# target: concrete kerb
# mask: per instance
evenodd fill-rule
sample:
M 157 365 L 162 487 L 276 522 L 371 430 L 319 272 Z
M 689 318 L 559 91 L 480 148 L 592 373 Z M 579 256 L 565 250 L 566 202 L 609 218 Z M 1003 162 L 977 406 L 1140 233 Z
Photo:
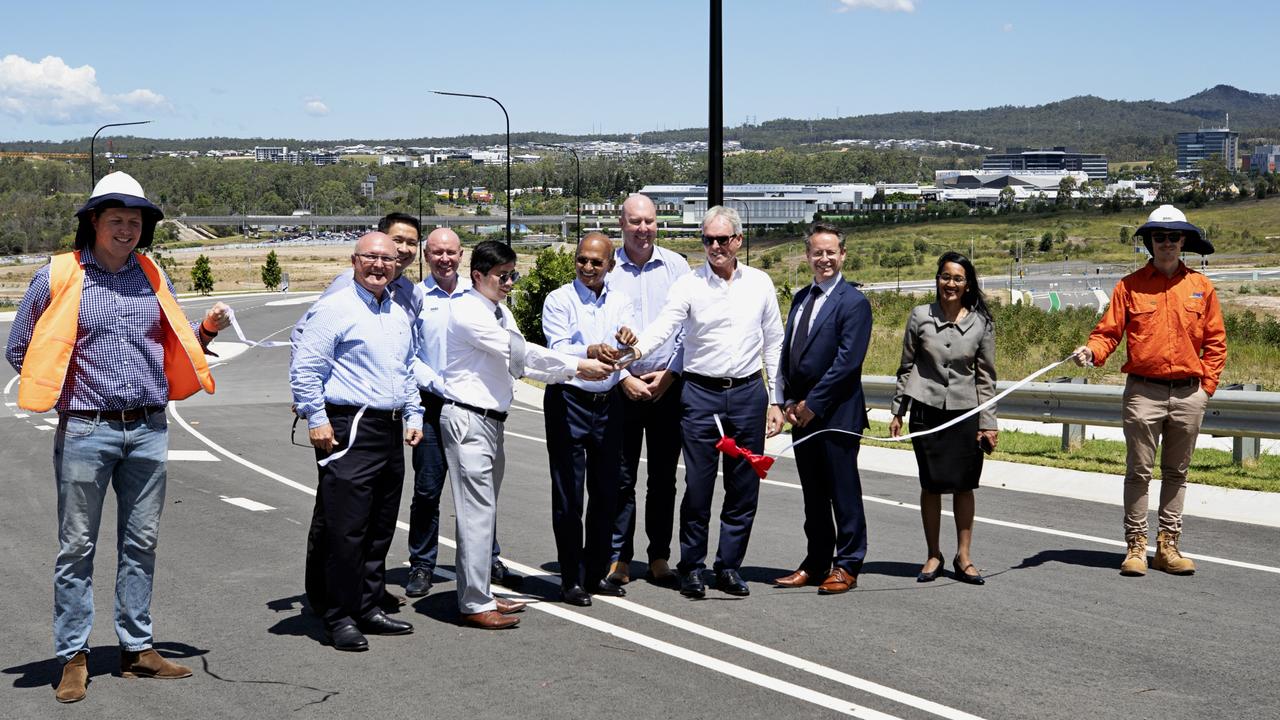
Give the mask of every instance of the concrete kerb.
M 988 460 L 984 466 L 983 486 L 1083 500 L 1117 506 L 1122 505 L 1123 476 L 1001 461 Z M 1280 494 L 1201 485 L 1188 483 L 1184 515 L 1274 527 L 1280 527 Z M 914 474 L 904 473 L 904 469 L 914 468 L 915 464 L 909 450 L 866 446 L 859 453 L 859 465 L 861 469 L 913 478 Z M 515 398 L 519 403 L 541 409 L 543 393 L 541 389 L 525 382 L 515 383 Z M 791 441 L 789 435 L 781 435 L 766 441 L 766 452 L 776 452 Z M 1150 494 L 1151 508 L 1155 509 L 1159 493 L 1155 488 Z

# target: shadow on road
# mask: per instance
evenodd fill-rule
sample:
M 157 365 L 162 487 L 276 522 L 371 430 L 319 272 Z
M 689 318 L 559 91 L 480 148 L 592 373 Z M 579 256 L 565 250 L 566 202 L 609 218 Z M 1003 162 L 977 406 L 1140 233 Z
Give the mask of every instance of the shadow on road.
M 1042 551 L 1025 559 L 1012 569 L 1022 569 L 1036 567 L 1053 562 L 1094 568 L 1117 569 L 1124 558 L 1124 553 L 1092 550 L 1071 549 L 1069 550 L 1058 550 Z
M 3 674 L 16 675 L 12 687 L 21 688 L 56 687 L 61 677 L 63 663 L 56 658 L 49 658 L 3 669 Z M 89 678 L 119 674 L 119 648 L 113 644 L 90 648 L 87 661 Z M 178 642 L 161 642 L 154 644 L 154 649 L 166 658 L 180 660 L 205 655 L 209 651 Z

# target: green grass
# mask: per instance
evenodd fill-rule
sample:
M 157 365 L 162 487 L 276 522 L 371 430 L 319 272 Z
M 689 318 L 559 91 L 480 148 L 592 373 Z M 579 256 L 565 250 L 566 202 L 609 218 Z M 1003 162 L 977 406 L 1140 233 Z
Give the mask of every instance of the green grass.
M 1078 449 L 1068 452 L 1061 450 L 1061 440 L 1057 437 L 1005 430 L 1000 432 L 999 447 L 990 457 L 996 460 L 1123 476 L 1125 472 L 1125 446 L 1123 442 L 1106 440 L 1088 440 Z M 1233 465 L 1231 453 L 1214 449 L 1196 449 L 1187 478 L 1192 482 L 1205 485 L 1280 493 L 1280 456 L 1262 455 L 1256 464 L 1238 467 Z M 908 450 L 911 441 L 901 442 L 863 441 L 868 445 Z M 888 437 L 888 423 L 873 420 L 868 434 Z M 1160 471 L 1157 465 L 1154 477 L 1159 478 Z M 1117 497 L 1122 489 L 1117 485 Z M 909 468 L 912 462 L 904 461 Z

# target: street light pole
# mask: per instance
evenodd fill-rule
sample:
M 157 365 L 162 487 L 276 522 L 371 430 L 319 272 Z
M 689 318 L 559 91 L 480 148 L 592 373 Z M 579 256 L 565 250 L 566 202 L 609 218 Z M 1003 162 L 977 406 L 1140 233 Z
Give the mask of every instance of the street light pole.
M 91 163 L 90 194 L 96 182 L 95 147 L 96 138 L 101 131 L 109 127 L 117 127 L 147 124 L 153 121 L 148 120 L 146 121 L 138 121 L 106 124 L 98 128 L 92 136 L 91 141 L 90 159 Z
M 506 241 L 509 247 L 511 243 L 512 222 L 511 217 L 511 151 L 510 128 L 509 115 L 502 103 L 492 96 L 442 91 L 432 91 L 434 94 L 485 99 L 491 100 L 499 106 L 503 113 L 506 121 L 506 214 L 507 218 L 506 227 Z
M 748 233 L 748 228 L 750 220 L 750 210 L 748 202 L 744 199 L 740 198 L 725 198 L 725 202 L 737 202 L 742 204 L 745 217 L 743 221 L 743 234 L 745 249 L 745 264 L 750 265 L 750 245 Z
M 572 156 L 575 162 L 576 180 L 575 189 L 577 225 L 576 226 L 577 238 L 580 242 L 582 236 L 581 189 L 581 172 L 580 159 L 577 151 L 568 145 L 552 143 L 531 143 L 535 146 L 554 148 L 568 151 Z

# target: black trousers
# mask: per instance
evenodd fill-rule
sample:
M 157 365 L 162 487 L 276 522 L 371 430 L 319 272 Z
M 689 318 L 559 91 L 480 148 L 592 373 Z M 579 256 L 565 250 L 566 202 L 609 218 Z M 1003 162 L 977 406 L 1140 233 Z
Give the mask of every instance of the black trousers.
M 648 543 L 646 551 L 648 560 L 670 559 L 676 495 L 676 474 L 681 448 L 679 421 L 682 382 L 678 377 L 657 401 L 633 401 L 622 395 L 621 408 L 624 418 L 622 460 L 618 508 L 613 535 L 612 561 L 630 562 L 634 556 L 634 539 L 637 515 L 636 489 L 638 484 L 642 443 L 647 452 L 644 522 Z
M 857 460 L 860 444 L 860 438 L 833 433 L 824 434 L 793 449 L 801 483 L 805 516 L 804 529 L 807 540 L 807 554 L 800 567 L 816 577 L 833 567 L 839 567 L 855 575 L 860 572 L 867 551 L 867 532 Z M 798 440 L 822 428 L 815 422 L 808 427 L 793 430 L 793 439 Z
M 569 385 L 549 385 L 544 394 L 544 413 L 552 489 L 552 518 L 562 585 L 568 587 L 577 584 L 588 586 L 606 576 L 611 553 L 613 529 L 618 496 L 622 435 L 621 391 L 616 386 L 602 398 L 592 399 L 591 394 Z M 584 489 L 586 496 L 584 526 Z
M 385 560 L 394 535 L 404 477 L 404 462 L 401 421 L 370 409 L 361 420 L 355 444 L 344 456 L 320 469 L 316 502 L 309 534 L 306 567 L 307 596 L 312 608 L 332 630 L 373 614 L 385 592 Z M 355 408 L 330 408 L 327 414 L 339 443 L 334 452 L 347 446 Z M 316 450 L 317 461 L 330 454 Z
M 705 568 L 712 501 L 715 487 L 717 466 L 723 456 L 724 497 L 720 519 L 719 544 L 714 564 L 714 570 L 739 569 L 745 556 L 758 503 L 759 478 L 746 460 L 724 456 L 714 447 L 720 436 L 712 415 L 719 414 L 726 434 L 734 438 L 739 446 L 758 453 L 763 452 L 765 417 L 768 400 L 762 379 L 725 390 L 709 389 L 690 381 L 683 384 L 681 425 L 686 474 L 686 486 L 680 509 L 680 536 L 681 556 L 678 569 L 681 574 Z

